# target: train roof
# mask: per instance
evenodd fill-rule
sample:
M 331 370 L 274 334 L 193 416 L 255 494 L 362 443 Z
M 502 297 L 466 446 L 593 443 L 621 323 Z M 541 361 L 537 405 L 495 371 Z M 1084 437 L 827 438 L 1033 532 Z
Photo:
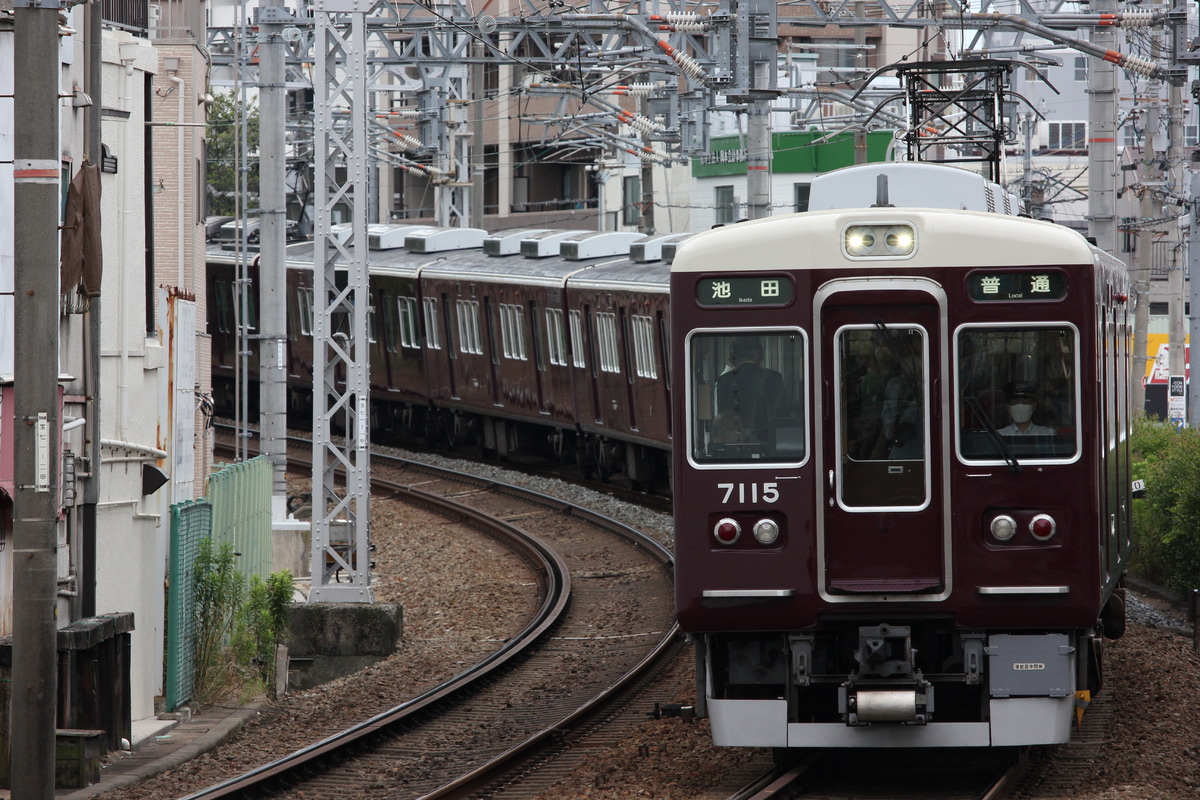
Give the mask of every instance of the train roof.
M 922 208 L 885 207 L 805 212 L 739 223 L 700 233 L 681 244 L 672 266 L 673 271 L 743 271 L 819 269 L 852 264 L 866 271 L 916 267 L 994 267 L 1000 257 L 1006 265 L 1042 267 L 1055 264 L 1091 264 L 1110 259 L 1074 230 L 1049 222 L 986 212 Z M 916 247 L 913 256 L 858 261 L 849 259 L 843 251 L 844 232 L 850 225 L 911 223 L 916 233 Z

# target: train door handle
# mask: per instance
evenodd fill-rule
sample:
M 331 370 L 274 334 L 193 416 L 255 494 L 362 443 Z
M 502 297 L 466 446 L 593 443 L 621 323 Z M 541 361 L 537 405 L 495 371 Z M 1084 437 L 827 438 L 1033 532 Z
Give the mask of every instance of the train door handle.
M 832 495 L 835 488 L 835 470 L 831 468 L 828 472 L 829 485 L 829 489 Z

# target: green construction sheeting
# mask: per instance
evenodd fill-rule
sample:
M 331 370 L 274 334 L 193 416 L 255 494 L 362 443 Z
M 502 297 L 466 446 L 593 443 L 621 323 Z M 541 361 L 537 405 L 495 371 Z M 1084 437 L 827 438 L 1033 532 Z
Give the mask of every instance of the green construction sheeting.
M 271 506 L 273 471 L 271 462 L 265 457 L 258 457 L 250 460 L 229 466 L 210 476 L 208 483 L 208 497 L 213 507 L 212 537 L 215 551 L 228 542 L 239 555 L 237 559 L 238 569 L 247 580 L 254 574 L 266 579 L 271 573 L 273 562 Z
M 824 173 L 855 164 L 855 134 L 849 131 L 831 135 L 817 131 L 773 132 L 771 174 L 800 173 Z M 692 160 L 692 175 L 697 178 L 714 177 L 746 174 L 746 156 L 743 136 L 713 137 L 709 154 Z M 891 131 L 875 131 L 867 134 L 867 162 L 880 162 L 886 160 L 895 134 Z M 812 143 L 822 139 L 818 145 Z

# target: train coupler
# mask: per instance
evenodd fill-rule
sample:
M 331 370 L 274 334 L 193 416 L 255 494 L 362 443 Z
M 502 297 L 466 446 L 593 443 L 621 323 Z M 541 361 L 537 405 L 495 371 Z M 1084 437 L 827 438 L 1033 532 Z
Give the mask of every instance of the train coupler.
M 839 687 L 839 711 L 848 726 L 860 726 L 883 723 L 918 725 L 926 725 L 933 710 L 933 685 L 921 680 L 916 686 L 905 686 L 855 685 L 850 682 Z

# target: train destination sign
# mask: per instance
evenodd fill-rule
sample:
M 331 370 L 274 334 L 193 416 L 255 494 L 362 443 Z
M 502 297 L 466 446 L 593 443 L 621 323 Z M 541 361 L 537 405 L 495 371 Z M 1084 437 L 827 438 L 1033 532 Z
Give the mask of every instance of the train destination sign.
M 1059 300 L 1066 296 L 1067 290 L 1066 276 L 1059 272 L 1049 271 L 1031 272 L 999 272 L 995 273 L 977 272 L 972 274 L 967 278 L 969 295 L 974 301 L 1011 301 L 1015 300 L 1030 301 Z
M 703 306 L 737 306 L 788 305 L 794 298 L 795 290 L 792 278 L 786 275 L 735 277 L 727 276 L 700 279 L 697 285 L 697 302 Z

